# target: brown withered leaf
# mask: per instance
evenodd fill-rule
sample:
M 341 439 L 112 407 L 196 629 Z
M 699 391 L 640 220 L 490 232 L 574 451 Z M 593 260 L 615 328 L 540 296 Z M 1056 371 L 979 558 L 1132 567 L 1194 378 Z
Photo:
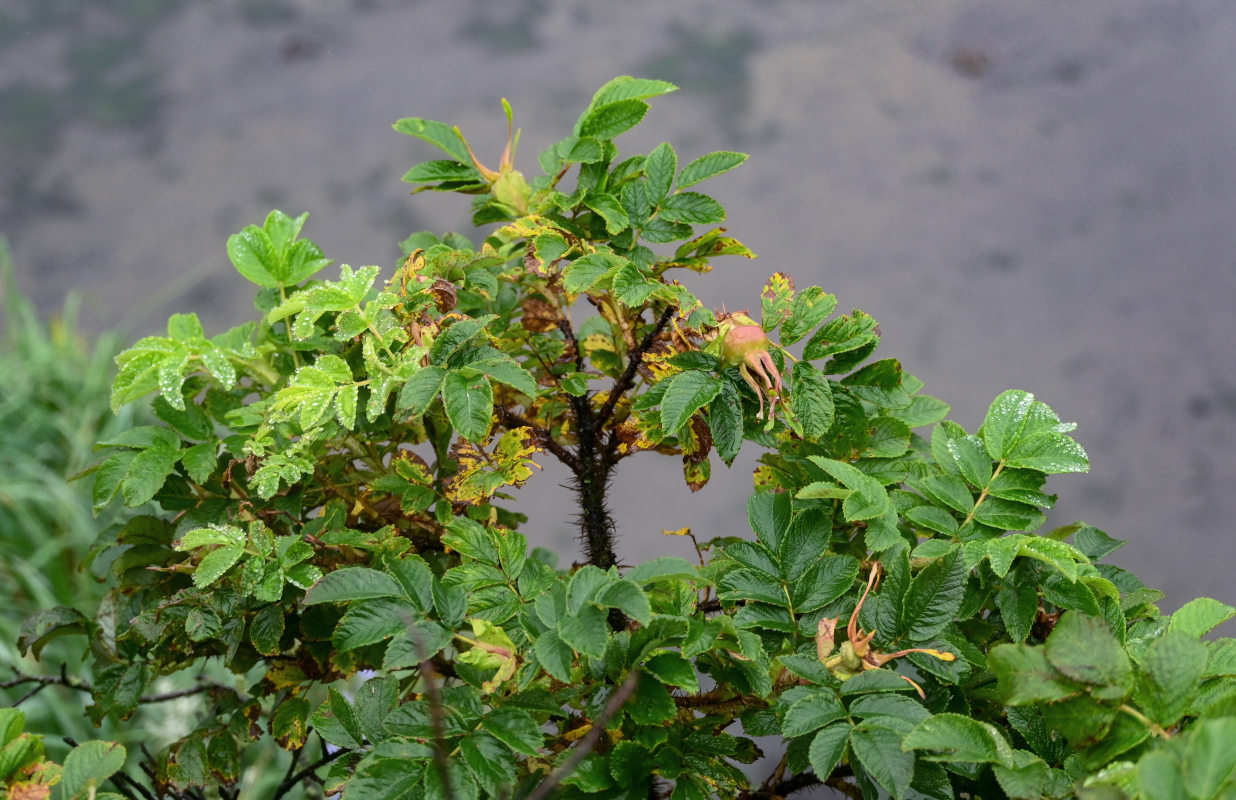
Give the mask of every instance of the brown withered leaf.
M 439 277 L 434 282 L 429 290 L 440 313 L 448 313 L 457 306 L 457 287 L 451 282 Z
M 682 455 L 685 480 L 692 492 L 700 491 L 710 478 L 709 454 L 713 444 L 710 428 L 700 414 L 691 417 L 690 423 L 679 438 Z
M 522 322 L 525 329 L 534 332 L 544 332 L 556 330 L 558 316 L 556 310 L 547 301 L 534 297 L 527 297 L 520 303 L 523 311 Z

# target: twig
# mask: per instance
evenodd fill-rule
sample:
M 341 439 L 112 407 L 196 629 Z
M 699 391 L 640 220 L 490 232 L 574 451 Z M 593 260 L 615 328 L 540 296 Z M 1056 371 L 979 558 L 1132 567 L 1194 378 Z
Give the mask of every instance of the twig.
M 594 718 L 591 728 L 572 751 L 569 757 L 549 774 L 525 800 L 544 800 L 598 744 L 607 724 L 633 694 L 638 683 L 640 672 L 632 671 L 607 701 L 601 712 Z
M 667 306 L 651 329 L 637 347 L 629 351 L 627 367 L 612 387 L 606 402 L 597 415 L 597 426 L 604 426 L 612 415 L 619 399 L 633 384 L 636 373 L 644 355 L 650 350 L 656 338 L 668 323 L 676 310 L 675 306 Z
M 303 748 L 299 748 L 294 753 L 293 762 L 283 780 L 276 789 L 272 800 L 278 800 L 302 782 L 310 779 L 322 782 L 316 775 L 316 770 L 332 762 L 347 753 L 352 751 L 348 748 L 340 748 L 332 752 L 327 752 L 319 759 L 294 774 L 292 772 L 295 765 Z M 326 741 L 322 739 L 324 748 Z
M 16 706 L 47 686 L 60 686 L 88 693 L 94 693 L 94 686 L 89 682 L 68 676 L 65 670 L 65 665 L 61 665 L 61 674 L 56 676 L 35 676 L 17 672 L 18 677 L 0 683 L 0 690 L 31 683 L 39 685 L 12 705 Z M 137 701 L 142 704 L 165 702 L 218 689 L 228 691 L 235 691 L 230 688 L 213 682 L 203 681 L 196 687 L 159 694 L 143 696 Z

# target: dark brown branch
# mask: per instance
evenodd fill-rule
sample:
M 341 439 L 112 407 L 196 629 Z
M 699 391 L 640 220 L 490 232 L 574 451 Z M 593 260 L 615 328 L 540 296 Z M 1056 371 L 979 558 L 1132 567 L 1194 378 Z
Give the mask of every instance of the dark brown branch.
M 602 710 L 592 722 L 592 727 L 573 750 L 568 758 L 546 777 L 525 800 L 545 800 L 585 757 L 595 749 L 599 742 L 607 724 L 633 694 L 638 683 L 639 671 L 632 671 L 614 693 L 610 696 Z
M 293 760 L 284 779 L 277 788 L 273 796 L 274 800 L 278 800 L 305 780 L 321 781 L 316 775 L 316 770 L 331 763 L 346 753 L 351 752 L 349 748 L 339 748 L 332 752 L 328 752 L 311 764 L 297 772 L 292 773 L 303 748 L 293 751 Z
M 628 362 L 625 370 L 612 387 L 606 402 L 597 415 L 598 426 L 604 426 L 610 419 L 620 398 L 633 386 L 635 376 L 644 356 L 651 348 L 656 338 L 668 323 L 676 310 L 675 306 L 667 306 L 652 328 L 636 348 L 628 351 Z
M 0 683 L 0 690 L 31 683 L 38 684 L 36 688 L 29 692 L 13 704 L 14 707 L 48 686 L 60 686 L 92 694 L 95 688 L 88 682 L 70 677 L 66 673 L 62 664 L 60 676 L 33 676 L 17 672 L 19 677 Z M 228 687 L 212 682 L 201 681 L 198 686 L 188 689 L 153 695 L 145 695 L 138 699 L 139 704 L 156 703 L 165 702 L 210 691 L 216 689 L 227 691 L 235 691 Z

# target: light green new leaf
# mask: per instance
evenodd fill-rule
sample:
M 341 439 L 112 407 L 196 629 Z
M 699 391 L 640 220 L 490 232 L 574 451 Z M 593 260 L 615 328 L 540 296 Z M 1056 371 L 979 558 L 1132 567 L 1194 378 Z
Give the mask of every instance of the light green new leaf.
M 466 148 L 452 126 L 440 122 L 412 117 L 400 119 L 392 125 L 394 130 L 426 141 L 442 149 L 456 161 L 465 164 L 471 162 Z
M 667 81 L 626 76 L 617 76 L 609 81 L 595 92 L 589 107 L 593 108 L 622 100 L 635 99 L 645 99 L 663 95 L 676 91 L 679 87 Z
M 721 391 L 721 379 L 700 370 L 686 370 L 668 379 L 669 384 L 661 401 L 661 417 L 662 425 L 667 434 L 675 436 L 697 411 L 715 398 Z
M 716 151 L 697 158 L 686 165 L 678 175 L 677 184 L 680 190 L 729 171 L 744 163 L 749 156 L 743 153 L 728 151 Z
M 475 442 L 483 441 L 488 435 L 493 411 L 493 390 L 488 378 L 482 372 L 471 370 L 457 370 L 446 373 L 443 384 L 443 403 L 449 419 L 461 436 Z

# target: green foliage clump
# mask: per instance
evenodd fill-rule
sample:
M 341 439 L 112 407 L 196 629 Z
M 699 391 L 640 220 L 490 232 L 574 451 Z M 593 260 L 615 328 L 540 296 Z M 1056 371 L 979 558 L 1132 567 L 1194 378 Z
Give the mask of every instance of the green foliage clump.
M 1236 610 L 1205 598 L 1165 616 L 1136 576 L 1100 561 L 1121 543 L 1083 523 L 1042 532 L 1055 496 L 1044 491 L 1047 476 L 1088 470 L 1086 454 L 1054 412 L 1025 390 L 1001 393 L 976 432 L 966 432 L 895 358 L 875 358 L 880 327 L 862 310 L 836 316 L 836 297 L 777 273 L 766 282 L 755 317 L 706 309 L 678 276 L 707 273 L 718 256 L 754 256 L 724 229 L 725 209 L 697 185 L 744 162 L 743 154 L 717 151 L 680 164 L 671 144 L 621 159 L 615 143 L 672 84 L 622 77 L 601 87 L 568 136 L 540 153 L 541 175 L 530 181 L 514 168 L 515 131 L 496 169 L 483 166 L 456 128 L 421 118 L 400 119 L 395 129 L 435 145 L 448 157 L 415 165 L 404 178 L 426 190 L 470 193 L 481 240 L 417 233 L 402 243 L 407 259 L 384 281 L 381 267 L 340 267 L 338 279 L 314 278 L 330 261 L 300 233 L 306 220 L 276 211 L 230 238 L 227 252 L 240 273 L 258 285 L 259 320 L 210 337 L 191 313 L 121 354 L 111 401 L 116 408 L 153 393 L 157 424 L 134 427 L 109 440 L 94 479 L 95 506 L 157 504 L 157 513 L 136 517 L 93 555 L 116 581 L 95 615 L 53 608 L 29 620 L 20 644 L 34 653 L 61 633 L 86 633 L 94 672 L 92 718 L 130 716 L 157 677 L 216 661 L 236 677 L 202 688 L 211 698 L 189 734 L 165 747 L 146 765 L 163 797 L 192 797 L 204 786 L 234 798 L 245 752 L 266 735 L 297 756 L 274 797 L 305 783 L 356 800 L 520 798 L 780 798 L 824 783 L 853 797 L 1224 798 L 1236 790 L 1236 647 L 1200 638 Z M 605 488 L 621 461 L 653 452 L 681 459 L 686 486 L 696 490 L 746 445 L 762 449 L 747 514 L 753 538 L 695 538 L 700 563 L 670 556 L 627 565 Z M 584 551 L 582 565 L 559 569 L 555 554 L 529 548 L 513 493 L 547 457 L 571 471 Z M 782 737 L 785 753 L 765 768 L 758 737 Z

